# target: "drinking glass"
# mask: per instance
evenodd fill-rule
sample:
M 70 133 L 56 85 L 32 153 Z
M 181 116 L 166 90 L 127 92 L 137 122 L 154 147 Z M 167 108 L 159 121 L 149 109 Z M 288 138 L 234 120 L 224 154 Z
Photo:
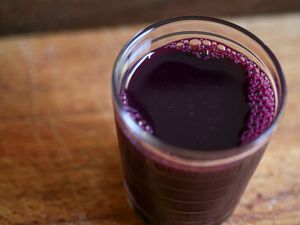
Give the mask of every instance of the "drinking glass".
M 226 21 L 214 18 L 202 17 L 181 17 L 166 20 L 156 23 L 146 28 L 137 34 L 124 46 L 115 62 L 112 81 L 113 101 L 115 120 L 125 181 L 125 185 L 130 203 L 135 210 L 144 220 L 146 224 L 157 225 L 219 225 L 231 215 L 263 155 L 272 135 L 277 127 L 284 107 L 286 92 L 286 87 L 283 72 L 277 59 L 268 47 L 254 35 L 241 27 Z M 122 87 L 122 82 L 127 71 L 143 57 L 152 51 L 171 42 L 192 37 L 212 39 L 222 43 L 240 52 L 256 63 L 265 73 L 269 79 L 275 95 L 275 118 L 271 125 L 256 139 L 248 143 L 232 148 L 219 151 L 192 150 L 170 145 L 141 129 L 128 115 L 121 102 L 120 98 Z

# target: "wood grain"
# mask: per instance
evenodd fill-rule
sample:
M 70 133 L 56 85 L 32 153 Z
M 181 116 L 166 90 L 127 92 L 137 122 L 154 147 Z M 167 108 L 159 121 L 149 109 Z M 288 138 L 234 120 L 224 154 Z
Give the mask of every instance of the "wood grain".
M 42 35 L 19 36 L 0 39 L 0 225 L 9 225 L 142 225 L 141 221 L 136 217 L 128 205 L 122 181 L 122 173 L 115 134 L 111 104 L 110 87 L 111 71 L 114 60 L 123 43 L 127 40 L 144 25 L 139 25 Z M 300 108 L 299 101 L 300 79 L 299 73 L 300 69 L 300 14 L 291 14 L 278 16 L 237 18 L 232 20 L 252 31 L 264 40 L 275 52 L 281 62 L 285 72 L 289 90 L 286 112 L 278 132 L 274 137 L 260 165 L 235 212 L 225 225 L 300 225 Z

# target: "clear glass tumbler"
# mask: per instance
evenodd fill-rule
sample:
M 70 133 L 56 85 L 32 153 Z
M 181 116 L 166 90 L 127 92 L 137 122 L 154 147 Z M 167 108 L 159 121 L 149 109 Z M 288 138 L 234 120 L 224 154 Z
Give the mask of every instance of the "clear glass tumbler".
M 203 17 L 181 17 L 161 21 L 146 28 L 133 37 L 122 49 L 115 63 L 112 82 L 115 119 L 126 186 L 130 203 L 144 220 L 146 224 L 159 225 L 213 225 L 220 224 L 231 215 L 256 168 L 277 126 L 283 110 L 286 93 L 285 81 L 279 62 L 269 48 L 252 33 L 232 23 L 219 19 Z M 209 152 L 204 150 L 195 151 L 166 144 L 154 136 L 143 131 L 127 114 L 119 99 L 123 77 L 127 71 L 140 59 L 153 50 L 173 41 L 190 37 L 208 38 L 224 43 L 228 46 L 241 52 L 258 65 L 266 74 L 269 78 L 275 94 L 276 108 L 276 116 L 271 126 L 257 138 L 249 143 L 231 149 Z

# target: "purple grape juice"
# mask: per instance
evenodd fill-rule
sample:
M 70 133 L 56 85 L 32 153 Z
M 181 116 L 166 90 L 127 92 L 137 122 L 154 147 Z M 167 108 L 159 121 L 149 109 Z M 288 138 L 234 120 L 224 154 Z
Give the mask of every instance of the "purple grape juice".
M 269 80 L 262 69 L 244 55 L 222 43 L 207 39 L 197 38 L 190 38 L 172 42 L 149 53 L 128 70 L 124 78 L 120 96 L 124 108 L 132 121 L 142 128 L 146 133 L 154 136 L 166 144 L 195 152 L 213 152 L 217 154 L 250 142 L 262 134 L 264 130 L 268 128 L 274 119 L 275 109 L 275 102 L 274 93 Z M 198 166 L 181 164 L 179 160 L 172 160 L 172 151 L 169 158 L 164 158 L 145 150 L 143 144 L 132 140 L 129 130 L 124 127 L 121 122 L 117 122 L 117 130 L 126 184 L 130 201 L 139 214 L 143 217 L 147 224 L 158 225 L 213 225 L 220 224 L 231 214 L 263 154 L 266 146 L 262 146 L 260 150 L 235 161 L 212 166 Z
M 147 131 L 167 143 L 175 146 L 197 150 L 211 151 L 231 148 L 252 140 L 261 134 L 271 124 L 274 114 L 274 94 L 269 81 L 263 71 L 243 55 L 224 45 L 213 41 L 200 39 L 189 39 L 178 41 L 162 47 L 150 53 L 140 61 L 136 65 L 127 75 L 122 94 L 123 103 L 134 120 Z

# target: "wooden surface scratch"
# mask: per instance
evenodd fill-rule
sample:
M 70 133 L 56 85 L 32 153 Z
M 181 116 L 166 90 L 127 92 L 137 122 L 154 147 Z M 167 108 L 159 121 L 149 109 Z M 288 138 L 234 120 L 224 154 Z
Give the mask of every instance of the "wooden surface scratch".
M 123 44 L 144 25 L 96 29 L 95 30 L 36 35 L 5 37 L 0 40 L 0 224 L 7 225 L 139 225 L 143 224 L 134 214 L 128 205 L 123 185 L 121 168 L 112 115 L 110 82 L 113 63 L 118 52 Z M 299 101 L 300 79 L 299 73 L 300 69 L 300 13 L 273 16 L 238 18 L 231 20 L 252 31 L 260 37 L 272 48 L 282 64 L 285 72 L 289 90 L 286 112 L 281 124 L 234 214 L 225 225 L 300 225 L 300 106 Z

